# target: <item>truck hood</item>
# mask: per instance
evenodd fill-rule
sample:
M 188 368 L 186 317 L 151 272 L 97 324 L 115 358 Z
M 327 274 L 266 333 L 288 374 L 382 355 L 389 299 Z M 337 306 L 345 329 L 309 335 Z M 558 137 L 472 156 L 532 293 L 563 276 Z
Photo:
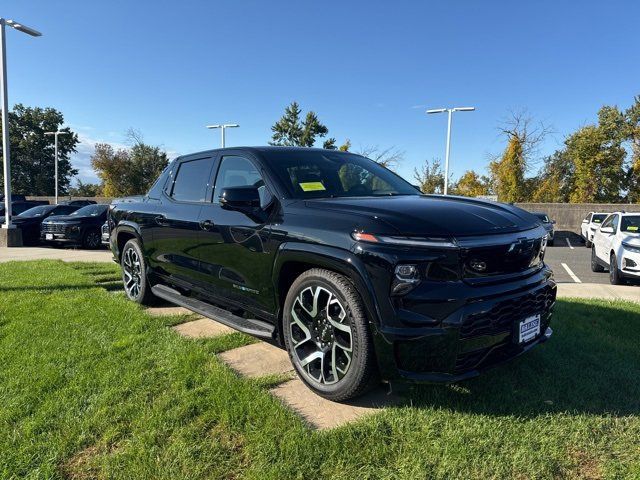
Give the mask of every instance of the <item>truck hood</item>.
M 510 233 L 531 229 L 540 224 L 537 218 L 520 208 L 510 205 L 462 197 L 448 196 L 409 195 L 390 197 L 348 197 L 307 201 L 307 207 L 365 216 L 373 221 L 377 220 L 382 221 L 396 229 L 399 235 L 417 236 L 458 237 Z

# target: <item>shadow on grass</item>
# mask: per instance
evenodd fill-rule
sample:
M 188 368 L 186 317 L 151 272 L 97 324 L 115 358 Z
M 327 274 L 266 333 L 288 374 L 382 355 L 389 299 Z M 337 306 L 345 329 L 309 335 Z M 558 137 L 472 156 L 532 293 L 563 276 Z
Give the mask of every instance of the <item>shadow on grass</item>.
M 640 337 L 640 309 L 602 304 L 559 301 L 552 322 L 554 334 L 550 341 L 508 363 L 484 372 L 477 378 L 454 385 L 424 385 L 412 387 L 405 395 L 415 407 L 427 406 L 488 415 L 511 415 L 530 417 L 552 413 L 583 414 L 604 414 L 616 416 L 640 415 L 640 349 L 637 342 Z

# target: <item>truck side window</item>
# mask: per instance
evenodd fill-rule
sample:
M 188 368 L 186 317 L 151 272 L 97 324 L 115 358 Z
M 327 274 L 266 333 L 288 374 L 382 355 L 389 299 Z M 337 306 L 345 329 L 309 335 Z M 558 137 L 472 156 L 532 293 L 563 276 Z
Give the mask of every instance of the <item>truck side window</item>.
M 266 186 L 259 171 L 253 163 L 244 157 L 236 156 L 224 156 L 221 160 L 216 179 L 213 197 L 213 203 L 219 203 L 219 198 L 225 188 L 244 186 L 254 186 L 258 188 L 262 207 L 266 206 L 271 201 L 271 195 Z
M 204 202 L 206 196 L 207 182 L 211 168 L 211 158 L 204 158 L 195 160 L 181 162 L 178 168 L 170 195 L 175 201 L 194 202 Z

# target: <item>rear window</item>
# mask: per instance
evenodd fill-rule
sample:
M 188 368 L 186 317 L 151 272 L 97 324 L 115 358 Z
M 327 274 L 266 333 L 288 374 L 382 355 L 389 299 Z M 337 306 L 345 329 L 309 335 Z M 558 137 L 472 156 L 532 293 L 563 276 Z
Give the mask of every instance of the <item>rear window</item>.
M 592 219 L 592 223 L 601 224 L 608 215 L 606 214 L 594 214 Z
M 640 215 L 635 215 L 633 216 L 623 216 L 621 220 L 621 225 L 620 227 L 622 232 L 633 233 L 640 233 Z
M 54 208 L 54 206 L 37 206 L 24 211 L 17 216 L 24 217 L 38 217 L 42 216 L 46 214 Z

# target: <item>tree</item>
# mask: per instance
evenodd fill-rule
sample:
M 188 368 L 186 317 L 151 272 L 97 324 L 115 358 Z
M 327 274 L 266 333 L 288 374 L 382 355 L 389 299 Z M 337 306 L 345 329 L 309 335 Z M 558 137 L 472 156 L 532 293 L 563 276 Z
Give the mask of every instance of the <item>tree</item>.
M 640 96 L 634 97 L 634 104 L 627 109 L 625 113 L 627 128 L 627 137 L 631 144 L 631 157 L 626 174 L 626 186 L 628 193 L 627 198 L 629 202 L 640 203 Z
M 324 138 L 328 133 L 328 128 L 320 122 L 315 112 L 311 111 L 306 114 L 304 121 L 300 122 L 301 109 L 295 101 L 285 108 L 285 113 L 271 128 L 273 133 L 270 145 L 312 147 L 314 146 L 318 138 Z M 323 142 L 323 148 L 330 149 L 336 149 L 336 139 L 330 138 Z
M 53 136 L 45 136 L 44 132 L 60 130 L 69 133 L 58 137 L 58 164 L 59 194 L 66 194 L 72 177 L 79 172 L 72 167 L 69 158 L 70 154 L 76 151 L 76 146 L 79 142 L 78 136 L 68 128 L 62 128 L 64 121 L 63 114 L 54 108 L 26 107 L 21 104 L 15 104 L 13 111 L 9 112 L 9 131 L 11 151 L 12 189 L 15 193 L 30 195 L 53 195 L 55 190 L 54 172 L 55 168 L 54 141 Z M 0 172 L 0 179 L 3 183 L 2 173 Z
M 477 197 L 483 195 L 490 195 L 490 180 L 487 176 L 482 176 L 472 170 L 467 170 L 460 178 L 457 182 L 453 184 L 450 188 L 452 194 L 470 197 Z
M 77 179 L 75 187 L 69 188 L 68 193 L 70 196 L 77 197 L 96 197 L 101 196 L 102 192 L 102 188 L 100 184 L 86 183 L 83 182 L 79 179 Z
M 574 187 L 569 199 L 573 203 L 602 202 L 615 202 L 620 201 L 621 188 L 623 184 L 623 167 L 625 151 L 619 144 L 610 145 L 604 130 L 595 125 L 588 125 L 569 136 L 565 142 L 566 146 L 566 154 L 575 166 L 575 172 Z
M 156 179 L 168 164 L 168 158 L 165 152 L 158 147 L 145 144 L 139 132 L 131 130 L 127 133 L 134 145 L 129 149 L 114 150 L 112 146 L 107 144 L 96 144 L 94 153 L 90 161 L 102 182 L 102 195 L 115 197 L 119 196 L 138 195 L 146 193 Z
M 444 175 L 440 160 L 438 159 L 434 159 L 431 163 L 426 159 L 420 170 L 414 167 L 414 178 L 423 193 L 434 193 L 439 194 L 443 193 L 444 187 Z
M 545 158 L 543 169 L 537 179 L 536 186 L 532 194 L 531 201 L 535 202 L 568 203 L 574 184 L 575 166 L 571 161 L 564 150 L 558 150 L 551 155 Z
M 517 202 L 527 200 L 534 182 L 526 180 L 526 174 L 536 162 L 537 149 L 550 130 L 542 123 L 534 124 L 533 119 L 524 112 L 512 113 L 510 118 L 503 122 L 500 129 L 507 139 L 507 145 L 503 154 L 490 162 L 489 167 L 492 183 L 499 200 L 503 202 Z

